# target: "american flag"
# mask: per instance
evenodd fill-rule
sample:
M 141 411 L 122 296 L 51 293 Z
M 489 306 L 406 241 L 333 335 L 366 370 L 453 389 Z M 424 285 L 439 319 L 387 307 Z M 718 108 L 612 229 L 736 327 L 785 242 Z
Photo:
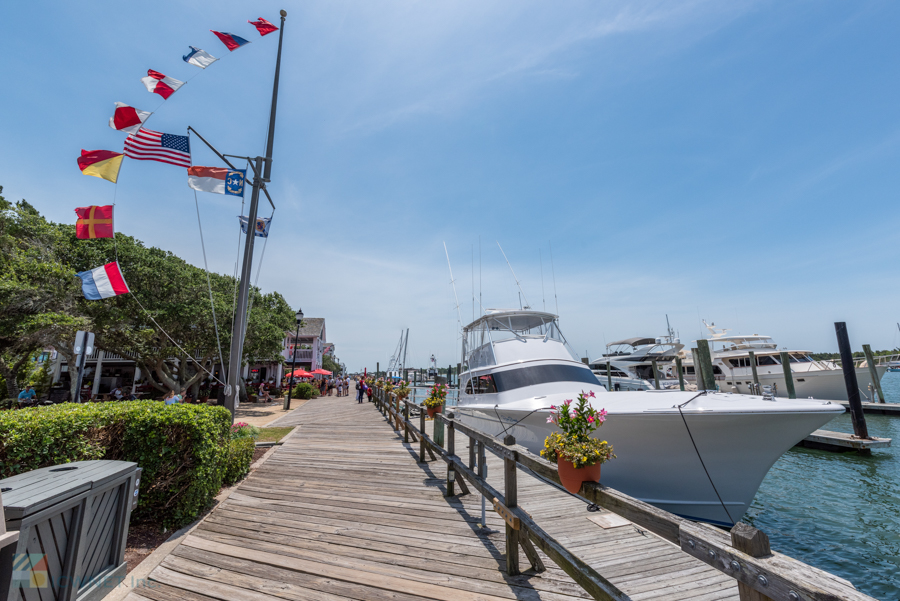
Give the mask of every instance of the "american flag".
M 139 160 L 152 160 L 188 168 L 192 165 L 188 137 L 162 133 L 150 130 L 142 129 L 135 134 L 129 135 L 125 142 L 124 152 L 126 157 Z

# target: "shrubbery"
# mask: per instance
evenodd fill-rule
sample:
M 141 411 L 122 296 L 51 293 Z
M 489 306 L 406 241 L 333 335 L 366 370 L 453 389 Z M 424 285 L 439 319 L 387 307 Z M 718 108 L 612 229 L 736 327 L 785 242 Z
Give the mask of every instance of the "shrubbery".
M 0 412 L 0 477 L 7 477 L 39 468 L 75 461 L 103 459 L 133 461 L 143 469 L 138 507 L 133 514 L 133 520 L 153 519 L 172 529 L 191 522 L 207 507 L 225 482 L 232 483 L 247 473 L 253 452 L 253 437 L 232 441 L 230 414 L 224 407 L 183 404 L 166 406 L 154 400 L 110 403 L 63 404 Z
M 292 392 L 292 397 L 299 399 L 311 399 L 317 397 L 319 394 L 319 388 L 309 383 L 301 383 L 296 385 Z

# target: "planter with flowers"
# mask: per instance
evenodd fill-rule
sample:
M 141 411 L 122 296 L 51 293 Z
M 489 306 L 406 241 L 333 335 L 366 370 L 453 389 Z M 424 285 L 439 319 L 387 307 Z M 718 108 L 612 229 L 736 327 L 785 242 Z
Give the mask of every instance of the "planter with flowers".
M 395 391 L 399 399 L 404 399 L 408 398 L 410 391 L 409 385 L 406 381 L 400 380 Z
M 612 446 L 606 441 L 591 437 L 592 433 L 600 427 L 606 419 L 607 413 L 605 409 L 598 410 L 589 405 L 588 399 L 595 396 L 593 392 L 586 393 L 581 392 L 574 407 L 571 400 L 567 400 L 559 407 L 551 406 L 551 413 L 547 421 L 558 425 L 559 431 L 551 433 L 545 440 L 544 448 L 541 452 L 541 456 L 557 464 L 560 481 L 569 492 L 578 493 L 583 482 L 599 482 L 601 467 L 603 463 L 615 457 Z
M 431 389 L 428 396 L 423 403 L 426 408 L 429 418 L 433 418 L 436 413 L 441 413 L 446 400 L 447 390 L 447 386 L 444 384 L 436 384 Z

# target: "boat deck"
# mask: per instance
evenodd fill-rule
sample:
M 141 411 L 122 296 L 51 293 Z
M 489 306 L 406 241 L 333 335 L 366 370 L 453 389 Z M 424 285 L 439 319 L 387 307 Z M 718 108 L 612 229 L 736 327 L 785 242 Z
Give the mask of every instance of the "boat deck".
M 546 572 L 509 576 L 505 570 L 504 521 L 488 507 L 486 529 L 480 527 L 481 498 L 478 494 L 444 498 L 446 469 L 444 462 L 417 463 L 417 445 L 405 444 L 371 403 L 357 404 L 352 397 L 325 397 L 310 401 L 279 423 L 301 427 L 234 491 L 150 573 L 147 585 L 128 594 L 128 601 L 307 599 L 330 601 L 346 599 L 412 601 L 425 599 L 460 600 L 565 600 L 591 597 L 543 554 Z M 619 525 L 605 528 L 595 522 L 599 515 L 587 512 L 585 502 L 519 471 L 519 503 L 541 526 L 634 599 L 700 600 L 739 599 L 735 580 L 685 554 L 672 544 L 617 517 Z M 503 480 L 499 460 L 489 459 L 490 480 Z M 519 559 L 523 568 L 529 565 L 524 555 Z M 460 448 L 467 437 L 457 436 Z

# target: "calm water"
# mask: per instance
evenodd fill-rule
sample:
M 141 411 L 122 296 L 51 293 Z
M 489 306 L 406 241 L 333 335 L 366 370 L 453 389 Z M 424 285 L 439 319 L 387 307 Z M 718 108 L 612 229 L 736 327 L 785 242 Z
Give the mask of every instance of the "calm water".
M 840 454 L 807 449 L 794 449 L 785 454 L 769 472 L 744 519 L 768 534 L 773 549 L 850 580 L 861 591 L 883 601 L 897 601 L 900 597 L 900 417 L 865 415 L 870 435 L 893 438 L 894 447 L 875 450 L 869 458 L 852 453 Z M 900 403 L 900 373 L 887 373 L 881 382 L 888 402 Z M 830 422 L 824 429 L 853 433 L 852 423 L 848 412 Z
M 850 580 L 861 591 L 882 601 L 900 601 L 900 417 L 866 415 L 870 435 L 892 438 L 894 447 L 874 450 L 871 457 L 862 457 L 853 452 L 841 454 L 807 449 L 793 449 L 784 455 L 769 472 L 744 520 L 766 532 L 775 550 Z M 881 382 L 888 402 L 900 403 L 900 373 L 887 373 Z M 852 433 L 853 427 L 848 412 L 826 424 L 825 429 Z M 419 399 L 426 391 L 420 389 L 415 393 Z M 457 390 L 451 390 L 449 396 L 455 396 Z

